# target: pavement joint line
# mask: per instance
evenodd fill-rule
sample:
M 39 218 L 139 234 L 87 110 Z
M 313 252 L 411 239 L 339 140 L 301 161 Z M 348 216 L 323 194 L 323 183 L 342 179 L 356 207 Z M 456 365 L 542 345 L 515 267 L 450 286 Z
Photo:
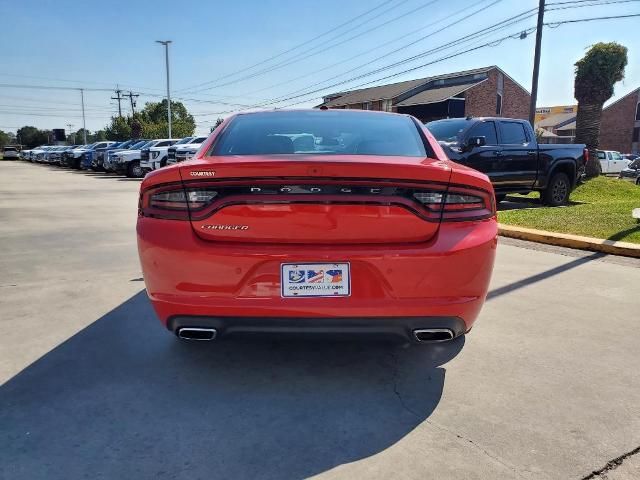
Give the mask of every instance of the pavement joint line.
M 622 455 L 611 460 L 605 464 L 605 466 L 598 470 L 596 470 L 585 476 L 579 480 L 592 480 L 597 478 L 604 474 L 608 473 L 618 468 L 627 459 L 639 453 L 640 453 L 640 445 L 634 449 Z
M 498 228 L 499 235 L 507 237 L 559 246 L 599 252 L 631 257 L 640 258 L 640 245 L 628 242 L 616 241 L 548 231 L 513 226 L 499 223 Z

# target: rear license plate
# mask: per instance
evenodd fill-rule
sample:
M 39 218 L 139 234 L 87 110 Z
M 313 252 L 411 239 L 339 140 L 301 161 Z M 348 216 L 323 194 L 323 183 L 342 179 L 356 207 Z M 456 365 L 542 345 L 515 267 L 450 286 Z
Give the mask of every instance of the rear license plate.
M 350 296 L 350 263 L 335 263 L 331 264 L 321 263 L 305 263 L 303 264 L 281 264 L 281 285 L 283 297 L 325 297 Z

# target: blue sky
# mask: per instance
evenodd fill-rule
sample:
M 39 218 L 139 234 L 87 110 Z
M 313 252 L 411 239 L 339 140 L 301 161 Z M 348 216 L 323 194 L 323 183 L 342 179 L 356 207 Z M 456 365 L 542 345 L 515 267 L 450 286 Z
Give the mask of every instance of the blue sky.
M 535 16 L 481 38 L 427 55 L 413 62 L 332 87 L 332 85 L 438 47 L 535 7 L 538 0 L 310 0 L 182 1 L 0 1 L 3 20 L 0 83 L 109 89 L 118 85 L 139 94 L 138 107 L 165 94 L 164 51 L 154 40 L 171 39 L 170 53 L 172 98 L 182 99 L 196 118 L 198 133 L 207 132 L 218 116 L 227 116 L 231 111 L 267 103 L 280 107 L 295 103 L 300 107 L 316 105 L 323 94 L 346 89 L 429 62 L 435 62 L 380 84 L 496 64 L 526 88 L 530 89 L 535 33 L 522 40 L 509 38 L 501 43 L 441 61 L 440 58 L 535 26 Z M 640 17 L 564 25 L 544 29 L 538 107 L 573 103 L 573 65 L 589 45 L 601 41 L 617 41 L 630 49 L 625 80 L 616 85 L 615 99 L 640 86 L 640 38 L 637 33 Z M 81 123 L 78 91 L 19 89 L 0 86 L 0 130 L 13 131 L 26 124 L 44 128 L 79 128 Z M 577 8 L 574 3 L 548 7 L 564 9 L 546 12 L 545 22 L 594 17 L 640 13 L 638 0 Z M 87 129 L 101 129 L 118 110 L 110 92 L 86 91 Z M 287 101 L 276 101 L 313 90 L 322 90 Z M 267 59 L 304 43 L 308 43 L 274 59 Z M 130 112 L 128 101 L 123 103 L 124 112 Z M 360 15 L 364 15 L 347 25 L 339 26 Z M 312 39 L 332 29 L 336 29 L 320 38 Z M 546 0 L 550 4 L 567 0 Z

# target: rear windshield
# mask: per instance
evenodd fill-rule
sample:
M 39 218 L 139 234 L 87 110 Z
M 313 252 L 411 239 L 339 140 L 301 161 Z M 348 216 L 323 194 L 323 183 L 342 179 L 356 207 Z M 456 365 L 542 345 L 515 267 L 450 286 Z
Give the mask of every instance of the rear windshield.
M 362 155 L 405 156 L 423 157 L 427 155 L 425 145 L 414 122 L 407 116 L 345 111 L 319 111 L 310 111 L 270 112 L 240 115 L 232 120 L 213 147 L 212 155 L 259 155 L 282 154 Z
M 463 132 L 469 127 L 470 123 L 467 119 L 447 119 L 445 120 L 439 120 L 430 122 L 426 124 L 427 129 L 431 132 L 438 141 L 450 143 L 453 142 L 458 142 L 461 140 Z
M 15 152 L 16 150 L 16 148 L 12 147 L 4 147 L 4 151 L 7 152 Z

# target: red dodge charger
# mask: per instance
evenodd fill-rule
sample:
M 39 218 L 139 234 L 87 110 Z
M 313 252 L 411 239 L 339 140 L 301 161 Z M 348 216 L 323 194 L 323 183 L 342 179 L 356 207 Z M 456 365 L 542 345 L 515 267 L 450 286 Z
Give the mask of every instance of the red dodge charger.
M 207 340 L 243 334 L 360 336 L 394 338 L 416 342 L 446 341 L 468 332 L 483 305 L 493 268 L 497 231 L 494 192 L 486 175 L 449 161 L 430 132 L 412 116 L 378 112 L 335 110 L 257 112 L 233 116 L 220 125 L 191 160 L 149 173 L 141 184 L 137 228 L 139 253 L 148 294 L 161 322 L 181 339 Z

